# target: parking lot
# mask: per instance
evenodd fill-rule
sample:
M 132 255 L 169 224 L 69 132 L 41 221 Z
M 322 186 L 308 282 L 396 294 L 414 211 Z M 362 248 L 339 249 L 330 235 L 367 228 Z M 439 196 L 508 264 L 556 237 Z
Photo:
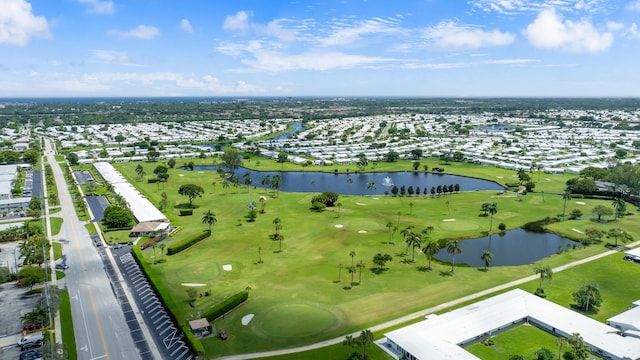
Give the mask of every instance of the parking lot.
M 8 344 L 3 343 L 4 346 L 0 347 L 0 359 L 19 359 L 20 350 L 17 345 L 17 339 L 19 339 L 22 332 L 22 326 L 21 315 L 34 309 L 42 295 L 36 295 L 25 298 L 24 293 L 28 288 L 18 288 L 13 282 L 0 285 L 0 309 L 2 309 L 2 316 L 0 316 L 0 338 L 12 339 Z
M 88 205 L 94 217 L 91 221 L 94 222 L 101 221 L 104 216 L 104 210 L 111 205 L 105 196 L 85 196 Z

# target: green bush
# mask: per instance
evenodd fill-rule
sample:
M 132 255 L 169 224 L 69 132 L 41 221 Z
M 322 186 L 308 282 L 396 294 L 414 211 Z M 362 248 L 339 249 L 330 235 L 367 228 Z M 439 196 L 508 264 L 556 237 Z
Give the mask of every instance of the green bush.
M 147 181 L 149 183 L 157 183 L 161 180 L 157 178 L 148 178 Z
M 189 216 L 193 214 L 193 210 L 191 209 L 181 209 L 180 212 L 180 216 Z
M 208 230 L 205 230 L 200 233 L 196 234 L 189 238 L 187 238 L 167 248 L 167 255 L 173 255 L 178 253 L 192 246 L 198 242 L 210 236 L 212 231 Z
M 248 299 L 249 293 L 245 290 L 244 290 L 226 299 L 209 310 L 205 312 L 204 317 L 210 322 L 216 319 L 230 311 Z
M 194 352 L 197 356 L 204 356 L 205 352 L 204 346 L 202 344 L 200 340 L 196 338 L 194 334 L 191 331 L 189 326 L 187 325 L 183 325 L 182 328 L 183 333 L 184 333 L 187 344 Z

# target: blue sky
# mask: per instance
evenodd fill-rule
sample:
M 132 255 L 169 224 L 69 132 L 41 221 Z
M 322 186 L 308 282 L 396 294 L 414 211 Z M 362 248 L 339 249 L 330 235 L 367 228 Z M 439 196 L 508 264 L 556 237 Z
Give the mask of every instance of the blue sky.
M 0 97 L 187 96 L 372 96 L 478 97 L 545 96 L 577 97 L 640 97 L 640 0 L 296 0 L 292 1 L 124 0 L 0 0 Z

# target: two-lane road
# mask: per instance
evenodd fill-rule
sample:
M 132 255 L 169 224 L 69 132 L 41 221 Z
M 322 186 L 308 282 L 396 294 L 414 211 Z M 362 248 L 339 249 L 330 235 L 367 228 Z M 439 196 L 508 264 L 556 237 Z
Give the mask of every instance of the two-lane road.
M 79 360 L 109 359 L 114 360 L 135 360 L 140 359 L 139 353 L 133 342 L 123 311 L 115 295 L 101 259 L 92 242 L 88 231 L 79 220 L 75 212 L 72 199 L 61 168 L 54 158 L 50 142 L 46 140 L 45 145 L 48 161 L 51 166 L 56 181 L 61 211 L 55 215 L 63 218 L 64 220 L 59 236 L 70 267 L 66 272 L 64 280 L 70 296 L 75 336 Z

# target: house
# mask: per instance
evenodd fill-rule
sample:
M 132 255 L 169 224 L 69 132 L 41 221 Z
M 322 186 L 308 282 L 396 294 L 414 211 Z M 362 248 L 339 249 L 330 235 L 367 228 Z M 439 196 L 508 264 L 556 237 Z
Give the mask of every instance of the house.
M 130 236 L 133 237 L 149 237 L 156 233 L 164 232 L 169 227 L 169 223 L 165 222 L 141 222 L 136 225 L 131 229 Z
M 196 337 L 200 338 L 210 334 L 211 332 L 211 326 L 207 320 L 206 318 L 201 318 L 195 320 L 189 321 L 189 325 L 192 332 Z

